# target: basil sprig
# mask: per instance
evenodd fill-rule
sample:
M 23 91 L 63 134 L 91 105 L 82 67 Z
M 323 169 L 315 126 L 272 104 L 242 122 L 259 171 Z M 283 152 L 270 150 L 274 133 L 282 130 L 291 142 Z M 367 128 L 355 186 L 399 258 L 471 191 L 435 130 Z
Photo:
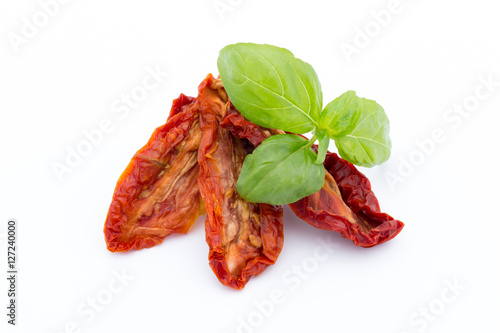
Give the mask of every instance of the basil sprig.
M 293 133 L 301 134 L 313 131 L 313 136 L 310 141 L 296 135 L 285 134 L 272 136 L 266 140 L 251 154 L 246 157 L 237 183 L 237 191 L 246 201 L 279 205 L 291 203 L 320 190 L 324 183 L 325 171 L 322 165 L 326 155 L 330 139 L 334 139 L 340 155 L 353 164 L 369 167 L 385 162 L 390 157 L 391 145 L 389 134 L 389 121 L 382 107 L 374 101 L 358 97 L 354 91 L 349 91 L 332 101 L 323 109 L 321 86 L 317 75 L 312 66 L 295 57 L 290 51 L 275 46 L 246 43 L 239 43 L 226 46 L 220 52 L 217 64 L 223 84 L 234 106 L 249 120 L 264 127 L 278 129 Z M 310 148 L 318 139 L 318 155 Z

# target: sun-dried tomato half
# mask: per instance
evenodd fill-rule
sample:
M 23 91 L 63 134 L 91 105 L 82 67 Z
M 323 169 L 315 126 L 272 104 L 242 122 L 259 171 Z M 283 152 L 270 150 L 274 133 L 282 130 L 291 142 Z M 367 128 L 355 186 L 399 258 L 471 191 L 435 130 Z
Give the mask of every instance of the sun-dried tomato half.
M 339 232 L 343 237 L 353 241 L 356 246 L 371 247 L 387 241 L 395 237 L 404 227 L 403 223 L 380 211 L 379 203 L 372 190 L 369 180 L 350 163 L 342 159 L 337 154 L 328 153 L 324 163 L 326 171 L 325 183 L 322 189 L 318 192 L 289 205 L 298 217 L 317 228 Z
M 127 167 L 118 180 L 104 227 L 104 232 L 108 250 L 112 252 L 125 251 L 152 247 L 162 242 L 165 237 L 173 233 L 186 233 L 202 212 L 201 198 L 197 181 L 200 167 L 197 162 L 198 149 L 201 141 L 201 134 L 199 120 L 199 110 L 195 99 L 181 94 L 179 98 L 174 100 L 170 115 L 166 124 L 156 129 L 147 144 L 136 153 Z
M 240 197 L 236 189 L 236 183 L 245 157 L 254 147 L 248 140 L 235 137 L 230 131 L 222 127 L 220 123 L 230 108 L 230 104 L 220 82 L 209 75 L 199 87 L 198 101 L 201 114 L 201 128 L 203 135 L 199 150 L 198 160 L 200 165 L 199 185 L 207 214 L 205 227 L 206 231 L 206 239 L 209 246 L 209 257 L 210 265 L 218 278 L 224 285 L 237 289 L 242 289 L 250 278 L 259 274 L 268 266 L 274 264 L 281 250 L 283 243 L 282 206 L 250 203 Z

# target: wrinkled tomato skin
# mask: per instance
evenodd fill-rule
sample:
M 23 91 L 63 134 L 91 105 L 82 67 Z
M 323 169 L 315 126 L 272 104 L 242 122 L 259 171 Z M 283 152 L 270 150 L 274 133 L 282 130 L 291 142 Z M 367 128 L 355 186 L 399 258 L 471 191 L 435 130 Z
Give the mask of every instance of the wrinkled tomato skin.
M 200 166 L 199 184 L 207 215 L 205 226 L 207 243 L 209 247 L 209 263 L 213 271 L 221 283 L 235 289 L 242 289 L 252 276 L 260 274 L 270 265 L 274 264 L 283 246 L 283 232 L 282 207 L 263 204 L 253 204 L 242 199 L 238 194 L 236 188 L 236 182 L 244 159 L 248 152 L 247 148 L 251 143 L 244 143 L 242 139 L 236 137 L 228 130 L 224 128 L 221 124 L 230 107 L 229 102 L 225 98 L 224 93 L 217 89 L 217 82 L 210 74 L 199 88 L 198 102 L 200 103 L 202 139 L 199 150 L 198 159 Z
M 162 242 L 165 237 L 173 233 L 186 233 L 201 213 L 201 198 L 197 182 L 199 167 L 196 161 L 201 135 L 199 131 L 199 112 L 195 99 L 181 94 L 179 98 L 174 100 L 169 118 L 166 124 L 157 128 L 146 145 L 137 152 L 117 182 L 104 227 L 104 234 L 108 250 L 112 252 L 123 252 L 152 247 Z
M 319 194 L 309 196 L 289 205 L 298 217 L 317 228 L 339 232 L 343 237 L 352 240 L 355 245 L 368 248 L 383 243 L 396 237 L 403 228 L 405 223 L 394 219 L 389 215 L 380 211 L 379 203 L 372 190 L 369 180 L 350 163 L 342 159 L 336 153 L 328 153 L 324 163 L 325 169 L 332 176 L 340 191 L 343 201 L 364 225 L 357 224 L 346 218 L 346 214 L 339 214 L 336 205 L 330 205 L 321 209 L 314 209 L 323 205 L 316 201 L 320 200 L 324 202 L 333 202 L 338 201 L 338 195 L 327 189 L 328 183 L 321 189 Z

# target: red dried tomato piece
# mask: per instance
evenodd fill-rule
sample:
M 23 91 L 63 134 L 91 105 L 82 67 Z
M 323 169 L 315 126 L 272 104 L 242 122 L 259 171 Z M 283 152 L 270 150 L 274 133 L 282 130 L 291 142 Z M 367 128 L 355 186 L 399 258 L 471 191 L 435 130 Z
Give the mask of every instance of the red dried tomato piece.
M 210 249 L 209 256 L 210 266 L 220 281 L 225 285 L 237 289 L 243 288 L 250 278 L 259 274 L 268 266 L 274 264 L 282 248 L 283 242 L 282 207 L 263 204 L 249 203 L 237 194 L 236 183 L 245 157 L 253 148 L 250 142 L 236 137 L 220 125 L 230 106 L 220 81 L 209 75 L 199 87 L 198 101 L 201 114 L 201 128 L 203 135 L 199 150 L 198 161 L 200 165 L 199 185 L 207 214 L 205 227 L 206 231 L 206 239 Z
M 181 94 L 173 103 L 169 119 L 166 124 L 156 129 L 147 144 L 136 153 L 127 167 L 118 180 L 104 227 L 104 232 L 108 250 L 112 252 L 126 251 L 151 247 L 162 242 L 165 237 L 173 233 L 186 233 L 202 212 L 200 195 L 197 181 L 199 172 L 197 154 L 201 139 L 199 119 L 199 110 L 195 99 Z
M 325 183 L 322 189 L 318 192 L 289 205 L 297 216 L 317 228 L 339 232 L 343 237 L 352 240 L 356 246 L 371 247 L 383 243 L 395 237 L 404 227 L 403 223 L 380 211 L 379 203 L 373 192 L 369 180 L 350 163 L 342 159 L 337 154 L 328 153 L 324 163 L 326 171 Z

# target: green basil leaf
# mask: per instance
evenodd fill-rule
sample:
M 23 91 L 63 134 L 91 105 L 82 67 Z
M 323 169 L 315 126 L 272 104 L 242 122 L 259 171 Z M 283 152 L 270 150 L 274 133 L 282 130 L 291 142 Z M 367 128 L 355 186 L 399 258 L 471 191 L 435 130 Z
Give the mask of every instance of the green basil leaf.
M 389 158 L 391 151 L 391 142 L 389 134 L 390 128 L 389 121 L 383 109 L 379 104 L 372 100 L 361 98 L 361 113 L 354 127 L 341 137 L 334 140 L 341 156 L 345 159 L 354 164 L 367 167 L 371 167 L 384 162 Z
M 241 197 L 250 202 L 259 203 L 266 203 L 274 205 L 282 205 L 295 202 L 304 197 L 319 191 L 324 184 L 325 170 L 323 165 L 314 164 L 317 156 L 310 147 L 309 141 L 299 136 L 290 134 L 272 136 L 259 145 L 252 153 L 245 158 L 237 183 L 237 190 Z
M 300 134 L 308 132 L 317 127 L 317 123 L 322 106 L 322 95 L 320 83 L 316 73 L 310 65 L 294 57 L 293 53 L 285 49 L 274 46 L 248 43 L 239 43 L 226 46 L 220 52 L 217 64 L 222 81 L 231 101 L 244 117 L 257 124 L 265 127 L 279 129 Z
M 317 137 L 319 142 L 318 147 L 318 151 L 317 158 L 315 162 L 315 164 L 321 164 L 324 162 L 329 147 L 330 139 L 328 135 L 325 132 L 321 131 L 317 131 L 316 133 L 316 137 Z
M 361 101 L 354 91 L 348 91 L 343 94 L 327 105 L 321 113 L 320 118 L 319 127 L 327 131 L 329 137 L 333 139 L 337 137 L 340 137 L 353 130 L 361 114 Z

